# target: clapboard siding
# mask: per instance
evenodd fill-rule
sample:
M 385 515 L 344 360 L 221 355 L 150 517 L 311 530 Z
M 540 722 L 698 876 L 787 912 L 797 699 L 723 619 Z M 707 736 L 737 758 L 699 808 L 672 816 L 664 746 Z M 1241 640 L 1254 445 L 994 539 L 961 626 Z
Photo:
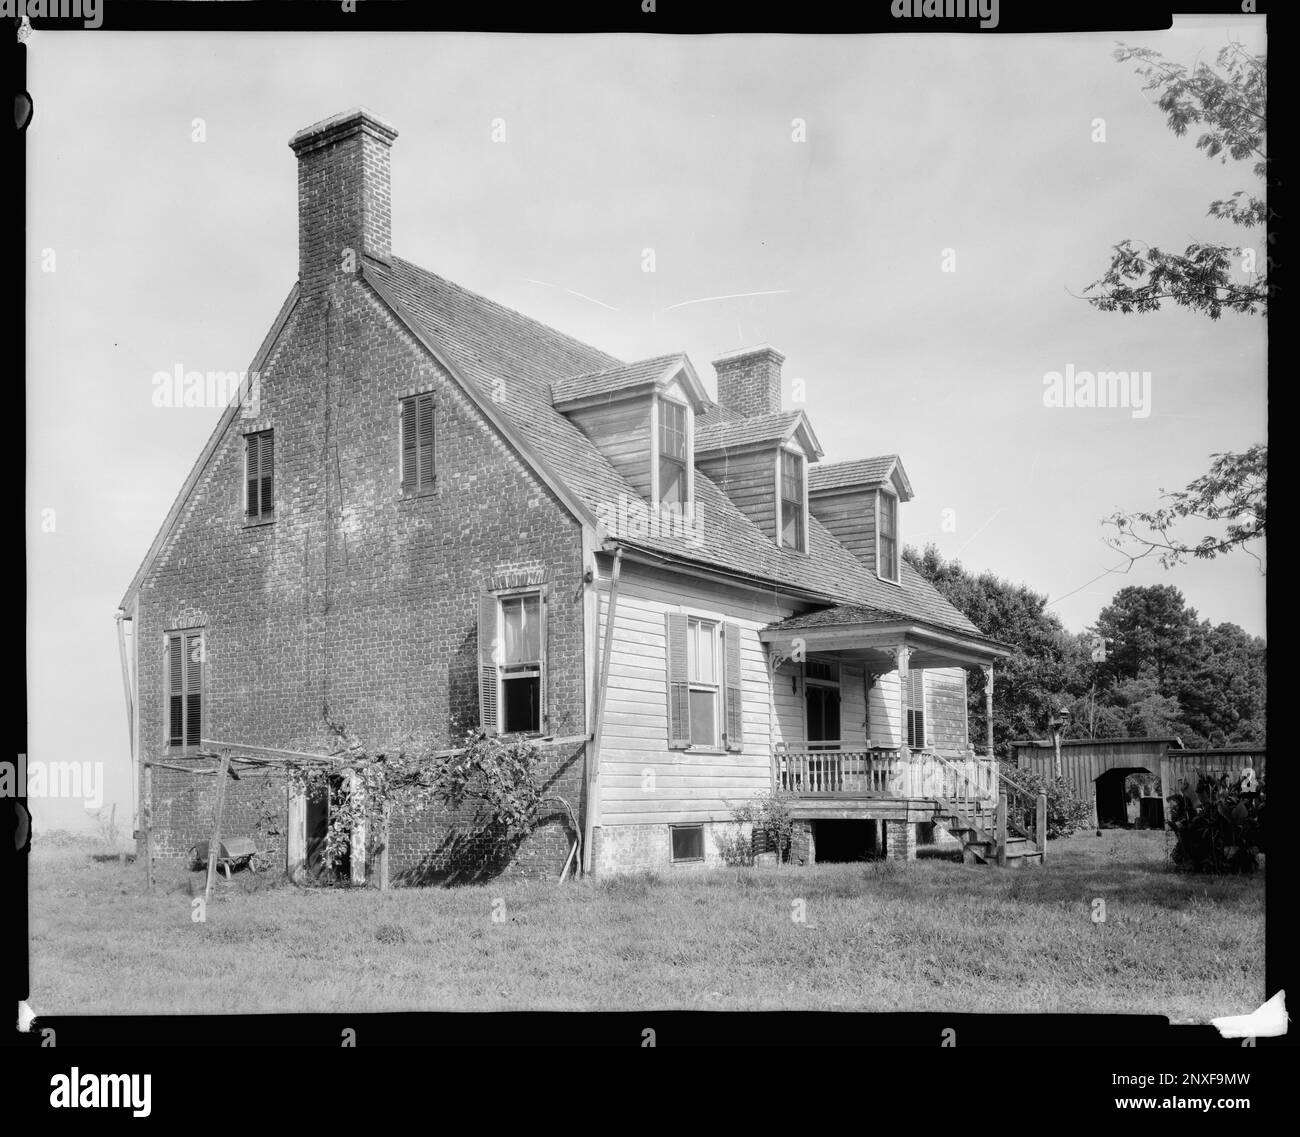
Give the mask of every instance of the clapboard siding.
M 718 485 L 734 504 L 770 538 L 775 541 L 777 536 L 775 495 L 776 491 L 776 447 L 769 450 L 751 451 L 733 455 L 718 451 L 696 459 L 696 467 Z
M 902 745 L 903 737 L 900 700 L 901 696 L 900 680 L 896 670 L 879 677 L 870 692 L 868 721 L 870 742 L 872 746 L 893 747 Z
M 928 732 L 936 749 L 940 751 L 964 751 L 968 749 L 967 724 L 966 675 L 963 668 L 926 669 L 926 686 L 927 708 L 931 724 Z
M 770 787 L 771 693 L 765 650 L 757 637 L 760 628 L 792 613 L 794 609 L 768 600 L 755 600 L 753 594 L 676 576 L 625 561 L 622 568 L 603 722 L 600 761 L 600 822 L 602 826 L 729 820 L 732 807 Z M 668 743 L 665 613 L 683 608 L 739 625 L 741 633 L 743 747 L 740 752 L 709 753 L 669 750 Z M 608 591 L 602 590 L 600 605 L 601 637 L 608 617 Z
M 876 490 L 852 489 L 848 490 L 810 492 L 809 503 L 811 512 L 830 532 L 837 540 L 861 559 L 870 571 L 875 571 L 876 538 Z
M 845 666 L 841 668 L 840 736 L 842 741 L 851 745 L 864 745 L 867 737 L 866 728 L 866 704 L 864 686 L 864 675 L 862 669 Z
M 638 494 L 647 499 L 651 497 L 651 400 L 647 396 L 570 412 L 569 417 L 595 444 L 618 472 L 624 476 Z

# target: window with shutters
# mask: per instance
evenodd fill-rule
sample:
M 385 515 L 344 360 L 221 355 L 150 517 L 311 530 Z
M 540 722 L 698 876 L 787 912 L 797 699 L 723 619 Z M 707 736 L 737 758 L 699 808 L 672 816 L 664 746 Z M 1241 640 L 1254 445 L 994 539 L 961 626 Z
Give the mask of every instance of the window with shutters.
M 667 638 L 668 718 L 669 748 L 725 749 L 735 751 L 743 750 L 743 730 L 740 629 L 737 624 L 679 612 L 670 612 L 666 614 Z
M 908 674 L 909 692 L 909 702 L 907 732 L 909 749 L 924 749 L 926 741 L 926 715 L 924 670 L 910 670 Z
M 685 509 L 688 499 L 688 441 L 687 408 L 682 404 L 666 399 L 659 399 L 659 435 L 658 468 L 659 505 Z
M 720 745 L 718 641 L 718 624 L 693 617 L 687 620 L 688 675 L 690 715 L 690 742 L 692 746 L 716 748 Z
M 877 530 L 877 573 L 882 579 L 895 583 L 899 582 L 898 525 L 897 512 L 898 498 L 891 493 L 882 490 L 877 493 L 878 507 Z
M 778 527 L 781 545 L 801 552 L 806 550 L 805 501 L 804 482 L 804 461 L 803 456 L 783 449 L 779 454 L 778 480 L 779 484 L 779 512 Z
M 246 435 L 246 518 L 250 523 L 274 520 L 274 434 L 271 429 Z
M 434 397 L 431 392 L 406 398 L 401 401 L 401 488 L 405 495 L 416 495 L 432 491 L 435 487 L 434 408 Z
M 167 741 L 171 747 L 198 747 L 202 734 L 202 723 L 205 653 L 204 633 L 200 630 L 183 630 L 166 633 L 166 658 L 168 693 L 167 716 Z
M 480 724 L 490 732 L 543 734 L 546 723 L 545 700 L 545 602 L 540 590 L 499 596 L 485 595 L 480 608 Z

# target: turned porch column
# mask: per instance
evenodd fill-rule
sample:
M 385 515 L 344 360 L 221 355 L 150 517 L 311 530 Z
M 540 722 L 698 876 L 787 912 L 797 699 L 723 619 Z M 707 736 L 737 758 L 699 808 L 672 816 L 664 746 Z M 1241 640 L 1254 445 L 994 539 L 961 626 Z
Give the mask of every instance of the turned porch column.
M 993 693 L 994 671 L 992 665 L 984 665 L 982 668 L 985 680 L 986 742 L 986 753 L 989 758 L 994 757 Z

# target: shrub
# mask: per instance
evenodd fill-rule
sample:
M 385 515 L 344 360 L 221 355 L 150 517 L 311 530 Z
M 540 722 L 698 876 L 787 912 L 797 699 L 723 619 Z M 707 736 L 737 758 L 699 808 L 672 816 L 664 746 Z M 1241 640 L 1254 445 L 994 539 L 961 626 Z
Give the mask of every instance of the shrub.
M 739 824 L 724 831 L 719 827 L 715 828 L 714 838 L 720 855 L 725 865 L 736 867 L 753 865 L 754 859 L 754 843 L 752 837 L 746 833 L 743 825 Z
M 1076 795 L 1072 786 L 1063 778 L 1047 778 L 1030 769 L 1013 767 L 1008 776 L 1010 781 L 1026 792 L 1031 800 L 1027 806 L 1020 802 L 1028 815 L 1021 823 L 1029 822 L 1025 828 L 1032 828 L 1038 795 L 1045 791 L 1047 795 L 1047 840 L 1053 840 L 1068 836 L 1089 824 L 1092 808 L 1089 801 Z
M 785 861 L 788 857 L 793 829 L 793 819 L 789 795 L 778 791 L 765 791 L 732 811 L 733 820 L 741 824 L 750 823 L 754 843 L 763 843 L 766 848 L 777 852 L 779 860 Z M 752 851 L 749 860 L 741 863 L 752 863 Z
M 1216 778 L 1202 774 L 1194 791 L 1187 784 L 1169 797 L 1171 827 L 1176 837 L 1170 857 L 1174 865 L 1186 871 L 1218 874 L 1254 872 L 1258 865 L 1258 855 L 1264 848 L 1265 785 L 1263 778 L 1257 782 L 1254 792 L 1243 792 L 1240 782 L 1224 774 Z

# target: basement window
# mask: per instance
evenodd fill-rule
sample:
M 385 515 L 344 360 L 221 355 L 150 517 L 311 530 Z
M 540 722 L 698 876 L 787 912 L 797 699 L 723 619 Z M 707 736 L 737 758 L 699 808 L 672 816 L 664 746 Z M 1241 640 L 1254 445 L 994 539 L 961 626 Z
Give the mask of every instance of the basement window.
M 670 825 L 671 858 L 672 862 L 704 861 L 704 848 L 703 827 L 700 823 L 693 825 Z

